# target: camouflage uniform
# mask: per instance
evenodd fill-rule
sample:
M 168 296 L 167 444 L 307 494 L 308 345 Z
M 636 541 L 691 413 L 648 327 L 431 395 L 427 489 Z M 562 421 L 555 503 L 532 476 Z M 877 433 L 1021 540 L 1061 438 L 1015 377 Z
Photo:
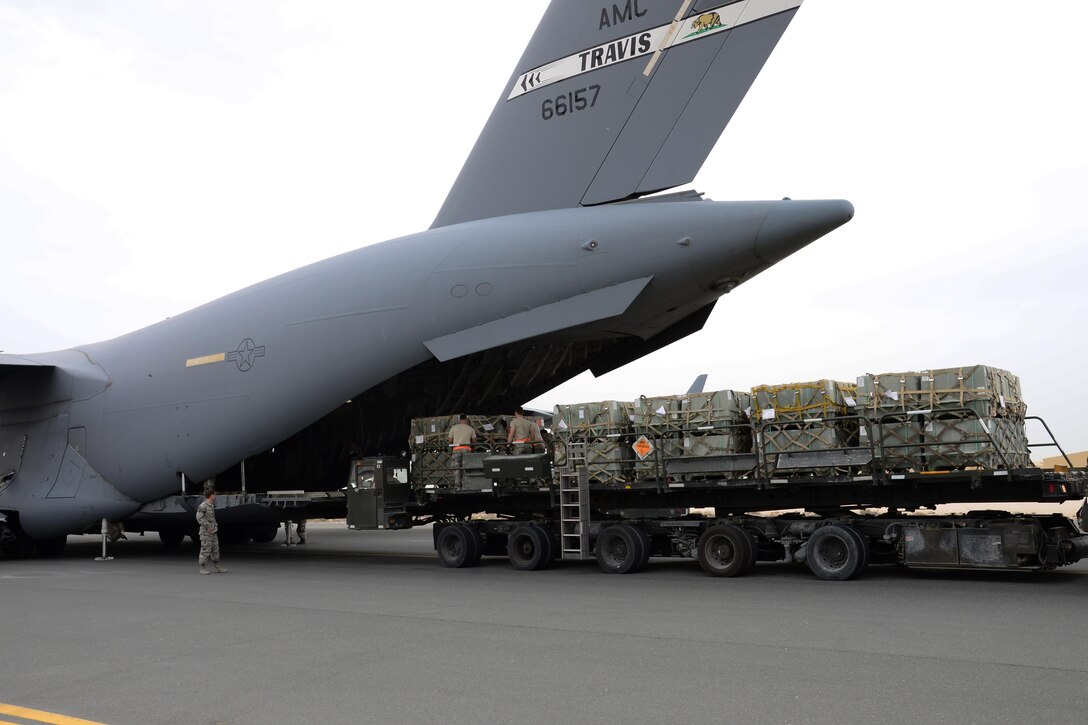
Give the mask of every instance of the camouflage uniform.
M 476 438 L 476 433 L 474 428 L 466 422 L 459 422 L 451 427 L 448 433 L 447 438 L 452 450 L 451 464 L 456 468 L 456 480 L 459 487 L 463 486 L 464 480 L 464 454 L 471 451 Z
M 220 554 L 217 532 L 218 528 L 215 516 L 215 510 L 213 501 L 207 499 L 197 507 L 196 518 L 198 524 L 200 540 L 199 565 L 202 573 L 207 571 L 206 565 L 209 560 L 213 562 L 216 571 L 222 571 L 218 565 Z

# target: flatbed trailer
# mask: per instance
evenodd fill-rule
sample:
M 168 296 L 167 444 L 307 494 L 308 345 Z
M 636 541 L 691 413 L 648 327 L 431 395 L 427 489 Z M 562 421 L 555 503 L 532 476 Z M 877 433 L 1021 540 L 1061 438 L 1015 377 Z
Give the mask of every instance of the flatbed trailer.
M 947 568 L 1037 571 L 1068 565 L 1088 556 L 1083 507 L 1079 523 L 1059 514 L 1030 515 L 991 510 L 984 505 L 994 501 L 1058 503 L 1082 499 L 1088 489 L 1084 470 L 1054 472 L 1037 468 L 886 473 L 867 459 L 868 474 L 761 476 L 757 465 L 739 474 L 735 464 L 716 470 L 704 460 L 697 477 L 680 480 L 664 474 L 638 482 L 591 482 L 586 468 L 571 464 L 551 474 L 548 454 L 485 457 L 489 476 L 464 476 L 458 487 L 416 487 L 406 461 L 390 458 L 368 458 L 354 462 L 347 492 L 348 526 L 356 529 L 405 528 L 433 523 L 435 548 L 442 565 L 459 568 L 476 565 L 482 556 L 506 556 L 516 570 L 544 569 L 556 560 L 596 560 L 602 571 L 627 574 L 641 570 L 652 556 L 694 557 L 709 576 L 737 576 L 751 572 L 758 562 L 804 563 L 818 577 L 829 580 L 852 579 L 876 564 Z M 945 503 L 978 504 L 980 508 L 952 516 L 917 511 Z M 806 511 L 777 515 L 753 513 L 788 509 Z

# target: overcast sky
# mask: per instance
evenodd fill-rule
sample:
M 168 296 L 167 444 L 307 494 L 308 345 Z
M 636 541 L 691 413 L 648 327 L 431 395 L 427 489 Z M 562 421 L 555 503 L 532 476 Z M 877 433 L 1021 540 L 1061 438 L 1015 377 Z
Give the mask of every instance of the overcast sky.
M 289 269 L 429 226 L 546 6 L 545 0 L 416 1 L 402 15 L 369 4 L 313 1 L 0 1 L 0 350 L 23 353 L 57 349 L 115 337 Z M 985 363 L 1019 374 L 1031 413 L 1045 417 L 1068 450 L 1088 449 L 1086 201 L 1088 197 L 1088 96 L 1086 92 L 1088 4 L 1081 0 L 1034 3 L 970 0 L 924 5 L 852 0 L 807 0 L 692 186 L 713 199 L 847 198 L 856 206 L 855 220 L 723 298 L 704 331 L 598 380 L 586 374 L 533 402 L 537 405 L 679 393 L 702 371 L 713 389 Z

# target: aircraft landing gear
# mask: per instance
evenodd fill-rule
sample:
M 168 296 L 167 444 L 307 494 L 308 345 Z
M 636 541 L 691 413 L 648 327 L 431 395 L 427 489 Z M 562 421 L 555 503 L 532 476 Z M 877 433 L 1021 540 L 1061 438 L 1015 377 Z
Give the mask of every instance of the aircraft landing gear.
M 26 558 L 34 554 L 34 541 L 26 536 L 16 524 L 9 521 L 0 525 L 0 558 Z

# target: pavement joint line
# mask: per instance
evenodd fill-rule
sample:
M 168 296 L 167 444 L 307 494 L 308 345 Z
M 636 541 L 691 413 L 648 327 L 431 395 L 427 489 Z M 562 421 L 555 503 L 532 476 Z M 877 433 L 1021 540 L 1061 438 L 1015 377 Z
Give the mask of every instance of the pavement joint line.
M 50 725 L 105 725 L 104 723 L 23 707 L 0 702 L 0 714 L 13 716 Z

